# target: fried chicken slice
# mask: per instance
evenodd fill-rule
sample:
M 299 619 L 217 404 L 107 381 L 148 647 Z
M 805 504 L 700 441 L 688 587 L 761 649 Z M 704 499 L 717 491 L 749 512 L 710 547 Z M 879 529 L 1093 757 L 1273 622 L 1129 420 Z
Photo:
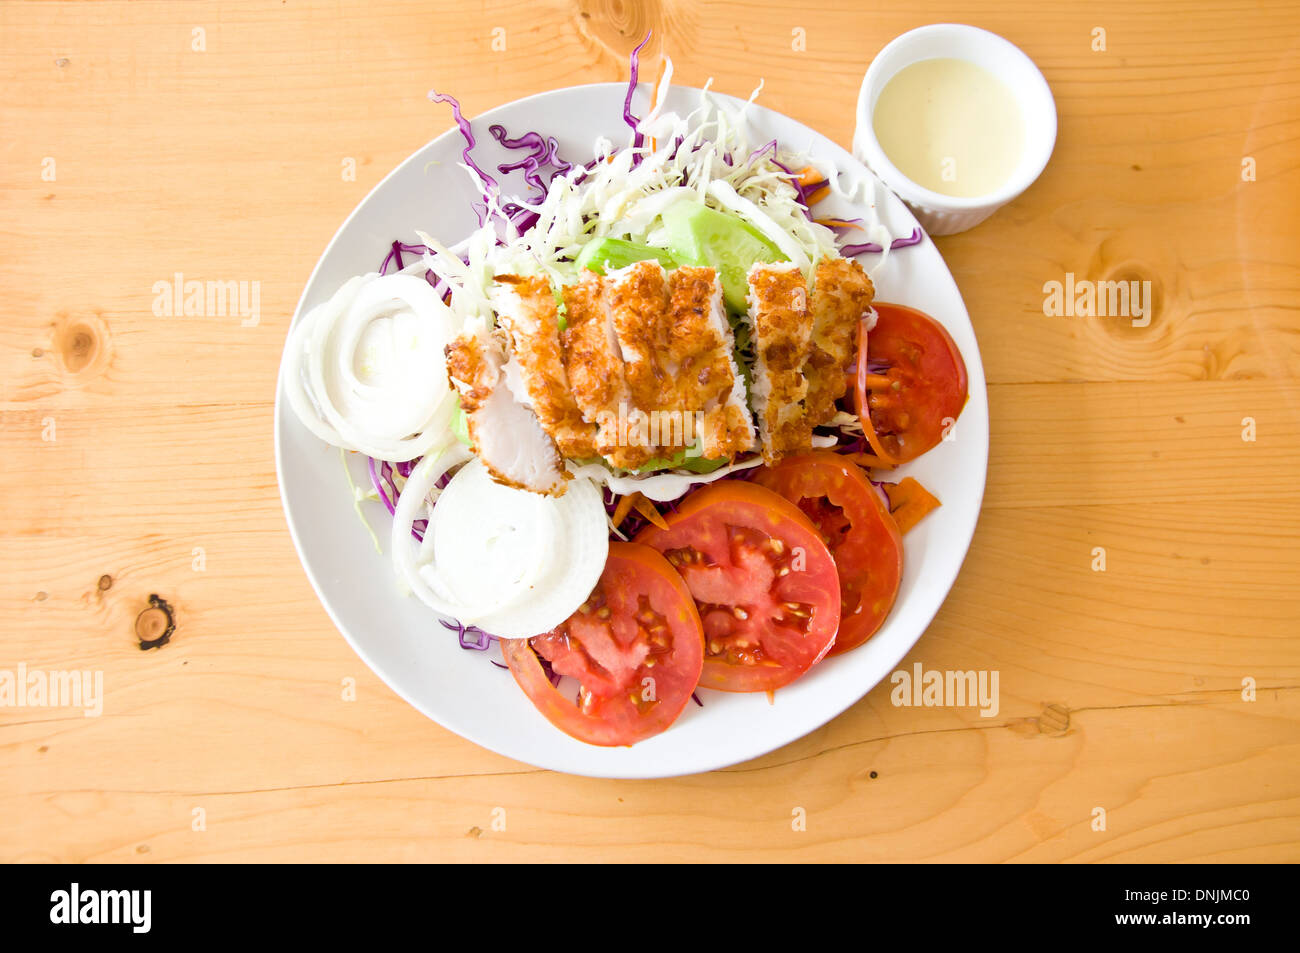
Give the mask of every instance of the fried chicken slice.
M 499 324 L 509 335 L 511 361 L 517 362 L 527 400 L 523 402 L 532 409 L 542 427 L 555 442 L 562 457 L 585 460 L 595 456 L 596 425 L 585 421 L 571 391 L 561 343 L 557 305 L 548 280 L 540 276 L 501 275 L 496 277 L 493 298 Z
M 596 425 L 595 450 L 613 465 L 628 468 L 639 467 L 651 458 L 647 448 L 628 446 L 628 416 L 631 409 L 630 396 L 623 355 L 615 332 L 611 311 L 611 290 L 604 278 L 589 272 L 581 280 L 562 289 L 568 324 L 561 336 L 564 364 L 573 398 L 586 421 Z
M 842 258 L 823 258 L 817 266 L 810 301 L 812 324 L 811 349 L 803 372 L 808 384 L 805 406 L 810 425 L 816 427 L 829 421 L 835 414 L 835 402 L 846 392 L 846 374 L 855 362 L 860 320 L 871 311 L 875 291 L 870 278 L 858 261 Z
M 747 317 L 756 347 L 751 392 L 765 463 L 776 463 L 784 454 L 811 448 L 812 425 L 806 411 L 808 384 L 803 372 L 811 349 L 812 323 L 808 305 L 808 294 L 801 271 L 793 264 L 756 263 L 748 272 L 749 310 Z
M 697 420 L 702 456 L 708 459 L 730 459 L 754 447 L 756 435 L 747 405 L 744 380 L 734 360 L 734 337 L 725 312 L 721 283 L 713 268 L 681 267 L 669 274 L 671 316 L 665 353 L 672 370 L 671 383 L 673 398 L 665 403 L 689 410 L 693 419 Z
M 563 495 L 568 477 L 555 443 L 542 427 L 533 411 L 519 401 L 509 385 L 505 342 L 500 335 L 489 331 L 485 322 L 479 319 L 469 326 L 446 347 L 448 374 L 459 395 L 474 450 L 495 480 L 508 486 L 551 495 Z

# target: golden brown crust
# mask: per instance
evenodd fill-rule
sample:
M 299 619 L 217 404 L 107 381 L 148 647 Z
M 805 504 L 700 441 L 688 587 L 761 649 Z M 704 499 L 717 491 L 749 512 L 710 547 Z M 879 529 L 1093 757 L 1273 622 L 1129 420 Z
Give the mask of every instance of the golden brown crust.
M 764 460 L 773 464 L 785 454 L 811 448 L 812 425 L 807 416 L 804 404 L 809 388 L 803 372 L 810 352 L 811 328 L 807 291 L 801 271 L 793 266 L 757 265 L 749 273 L 750 301 L 750 318 L 756 347 L 755 392 Z
M 705 456 L 712 459 L 732 458 L 753 447 L 752 423 L 745 405 L 743 383 L 737 387 L 736 370 L 732 355 L 734 344 L 721 304 L 721 286 L 713 268 L 681 267 L 670 274 L 671 313 L 666 354 L 676 369 L 674 395 L 664 403 L 702 414 L 701 443 Z
M 681 267 L 672 273 L 668 340 L 665 344 L 665 356 L 678 370 L 671 393 L 683 396 L 694 408 L 704 408 L 724 400 L 733 386 L 734 379 L 726 343 L 710 320 L 710 313 L 715 295 L 719 293 L 716 276 L 712 268 Z
M 496 368 L 485 360 L 480 339 L 472 334 L 462 334 L 446 346 L 445 352 L 449 377 L 458 389 L 461 409 L 468 415 L 479 409 L 491 394 L 499 376 Z
M 569 322 L 563 337 L 564 363 L 575 402 L 585 420 L 596 423 L 595 449 L 615 468 L 638 469 L 654 458 L 669 456 L 699 441 L 715 457 L 730 457 L 753 446 L 752 424 L 745 407 L 743 383 L 738 385 L 732 359 L 733 342 L 721 303 L 721 288 L 712 268 L 682 268 L 668 275 L 657 261 L 638 262 L 603 279 L 588 273 L 581 282 L 562 289 Z
M 664 364 L 668 358 L 667 345 L 670 328 L 665 318 L 669 307 L 669 297 L 662 266 L 656 261 L 643 261 L 630 266 L 607 284 L 612 322 L 624 363 L 630 406 L 647 411 L 659 406 L 669 383 Z
M 870 278 L 857 261 L 841 258 L 827 258 L 818 263 L 810 303 L 813 325 L 810 353 L 805 370 L 808 386 L 805 408 L 810 424 L 815 427 L 828 422 L 835 415 L 835 403 L 846 391 L 846 373 L 852 368 L 856 355 L 859 326 L 862 318 L 870 311 L 874 296 L 874 288 Z
M 568 323 L 562 337 L 565 367 L 574 399 L 585 420 L 596 425 L 595 450 L 613 465 L 634 470 L 652 458 L 649 448 L 628 445 L 628 432 L 637 428 L 636 408 L 632 405 L 624 360 L 615 335 L 610 313 L 612 304 L 609 283 L 593 273 L 587 273 L 583 280 L 562 289 Z

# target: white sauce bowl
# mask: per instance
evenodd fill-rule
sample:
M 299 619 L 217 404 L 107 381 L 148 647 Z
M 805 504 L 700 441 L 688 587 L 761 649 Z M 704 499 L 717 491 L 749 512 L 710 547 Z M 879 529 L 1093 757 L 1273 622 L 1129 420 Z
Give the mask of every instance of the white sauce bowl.
M 1040 176 L 1053 151 L 1057 129 L 1057 116 L 1051 89 L 1033 61 L 1015 45 L 995 34 L 973 26 L 957 24 L 935 24 L 914 29 L 895 38 L 875 57 L 866 73 L 859 94 L 853 149 L 855 156 L 871 168 L 881 180 L 907 204 L 930 235 L 946 235 L 964 231 L 987 219 L 993 212 L 1022 193 Z M 893 164 L 877 141 L 873 124 L 874 107 L 884 87 L 899 71 L 917 62 L 937 58 L 956 58 L 972 63 L 995 75 L 1013 93 L 1019 105 L 1024 126 L 1023 146 L 1018 165 L 1001 188 L 984 196 L 958 197 L 935 192 L 912 181 Z

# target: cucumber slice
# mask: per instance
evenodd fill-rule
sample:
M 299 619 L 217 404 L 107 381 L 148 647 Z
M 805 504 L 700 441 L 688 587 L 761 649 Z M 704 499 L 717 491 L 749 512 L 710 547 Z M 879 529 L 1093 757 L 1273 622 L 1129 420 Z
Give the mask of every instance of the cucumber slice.
M 702 474 L 710 473 L 727 464 L 730 460 L 724 459 L 709 459 L 697 456 L 688 456 L 686 450 L 682 449 L 676 452 L 672 457 L 652 459 L 636 470 L 637 474 L 642 474 L 671 469 L 686 469 L 692 472 Z
M 456 405 L 453 411 L 450 426 L 451 431 L 458 441 L 468 447 L 472 448 L 473 444 L 468 431 L 467 417 L 460 405 L 458 396 L 455 398 Z
M 734 215 L 713 209 L 701 203 L 687 200 L 671 205 L 662 215 L 669 248 L 674 257 L 687 264 L 714 267 L 720 276 L 727 308 L 732 312 L 743 313 L 747 310 L 747 274 L 753 263 L 787 261 L 787 257 L 753 226 Z
M 597 238 L 583 247 L 575 262 L 579 269 L 585 268 L 599 274 L 605 274 L 607 270 L 616 270 L 642 260 L 657 259 L 668 269 L 676 268 L 679 263 L 667 250 L 613 238 Z

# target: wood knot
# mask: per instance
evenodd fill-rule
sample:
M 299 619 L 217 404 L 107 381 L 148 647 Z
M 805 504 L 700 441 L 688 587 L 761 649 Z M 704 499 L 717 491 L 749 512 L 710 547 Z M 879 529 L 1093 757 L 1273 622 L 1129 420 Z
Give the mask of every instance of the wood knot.
M 579 0 L 579 28 L 622 62 L 627 64 L 630 53 L 652 29 L 658 35 L 663 21 L 659 0 Z M 654 72 L 646 69 L 650 49 L 648 45 L 640 57 L 641 81 L 653 80 Z
M 1037 720 L 1038 729 L 1040 733 L 1057 738 L 1067 733 L 1070 727 L 1070 716 L 1069 709 L 1063 705 L 1054 703 L 1046 705 Z
M 1171 310 L 1176 308 L 1180 299 L 1179 262 L 1169 243 L 1160 240 L 1158 232 L 1145 217 L 1134 215 L 1117 221 L 1115 229 L 1098 242 L 1089 258 L 1086 269 L 1077 282 L 1082 300 L 1076 302 L 1076 314 L 1085 315 L 1089 306 L 1087 296 L 1094 296 L 1090 308 L 1092 316 L 1085 324 L 1088 334 L 1100 348 L 1139 343 L 1146 354 L 1156 343 L 1172 336 Z
M 103 592 L 111 589 L 113 582 L 111 575 L 107 574 L 103 574 L 99 579 L 97 584 L 99 591 Z
M 1026 738 L 1039 736 L 1060 737 L 1070 733 L 1070 709 L 1061 703 L 1044 704 L 1043 709 L 1039 716 L 1014 718 L 1008 720 L 1006 727 L 1014 733 Z
M 168 643 L 175 629 L 175 624 L 173 610 L 171 605 L 154 593 L 149 596 L 149 606 L 142 611 L 135 620 L 135 632 L 141 650 L 159 648 Z
M 1098 304 L 1102 303 L 1103 291 L 1107 307 L 1115 306 L 1114 311 L 1102 324 L 1112 334 L 1126 337 L 1149 336 L 1155 333 L 1163 320 L 1164 288 L 1158 274 L 1138 264 L 1130 262 L 1117 266 L 1098 283 Z M 1128 303 L 1127 311 L 1123 306 L 1126 295 Z
M 71 377 L 81 380 L 86 380 L 99 375 L 108 367 L 110 356 L 107 325 L 98 315 L 77 317 L 64 316 L 54 324 L 53 348 L 65 373 Z

